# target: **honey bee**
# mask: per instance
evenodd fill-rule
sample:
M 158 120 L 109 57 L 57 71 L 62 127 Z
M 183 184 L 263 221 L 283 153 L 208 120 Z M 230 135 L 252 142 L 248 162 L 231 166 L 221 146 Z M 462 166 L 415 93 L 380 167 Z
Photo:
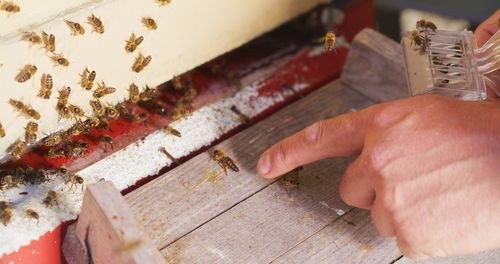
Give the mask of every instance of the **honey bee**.
M 179 76 L 174 76 L 171 82 L 173 87 L 174 87 L 175 90 L 183 90 L 184 88 L 183 84 L 182 83 L 181 77 Z
M 133 116 L 133 120 L 131 121 L 138 122 L 142 123 L 147 126 L 147 122 L 149 119 L 149 114 L 148 112 L 144 112 Z
M 38 130 L 38 124 L 34 122 L 30 121 L 31 122 L 28 122 L 26 127 L 25 130 L 25 139 L 28 144 L 32 144 L 36 142 Z
M 81 87 L 85 89 L 86 90 L 91 90 L 93 86 L 95 78 L 96 78 L 96 72 L 93 70 L 91 73 L 86 67 L 85 69 L 81 75 L 80 74 L 81 78 L 80 83 Z
M 27 41 L 31 43 L 31 45 L 40 44 L 42 43 L 42 39 L 37 33 L 33 32 L 25 32 L 22 37 L 21 39 L 25 41 Z
M 140 52 L 139 55 L 135 60 L 134 65 L 133 63 L 132 69 L 133 71 L 138 73 L 142 71 L 146 66 L 148 66 L 152 59 L 152 57 L 150 56 L 144 57 Z
M 70 21 L 68 20 L 64 20 L 66 24 L 67 24 L 71 31 L 71 35 L 73 36 L 82 35 L 85 33 L 85 30 L 79 23 Z
M 163 128 L 163 132 L 168 135 L 173 135 L 177 137 L 182 137 L 181 132 L 180 132 L 174 128 L 168 125 Z
M 156 30 L 157 28 L 157 24 L 155 20 L 153 18 L 149 17 L 143 17 L 141 21 L 142 21 L 143 25 L 150 30 Z
M 99 118 L 97 117 L 92 117 L 90 118 L 85 121 L 84 120 L 84 125 L 90 130 L 91 128 L 95 128 L 99 126 L 100 122 Z
M 101 129 L 112 131 L 109 126 L 109 123 L 107 119 L 105 118 L 99 118 L 99 123 L 98 128 Z
M 119 116 L 119 112 L 112 106 L 108 106 L 106 107 L 105 108 L 105 115 L 108 120 L 114 120 L 118 118 Z
M 57 92 L 59 92 L 59 95 L 57 99 L 61 101 L 66 101 L 67 103 L 67 99 L 68 99 L 71 92 L 71 87 L 66 86 Z M 65 102 L 64 104 L 66 104 Z
M 59 54 L 53 54 L 53 56 L 49 57 L 52 59 L 56 66 L 59 66 L 68 67 L 70 63 L 64 56 L 65 55 L 61 53 Z
M 0 211 L 0 220 L 4 226 L 6 226 L 11 222 L 13 215 L 14 211 L 12 207 L 6 202 L 2 201 L 2 205 L 1 205 L 2 207 Z
M 32 209 L 26 209 L 26 217 L 30 219 L 34 219 L 37 220 L 37 224 L 39 220 L 39 214 L 35 211 Z
M 59 205 L 59 199 L 58 195 L 54 190 L 50 190 L 47 194 L 42 203 L 43 204 L 48 208 L 52 208 L 54 205 Z
M 81 176 L 74 174 L 70 174 L 66 182 L 67 183 L 71 183 L 71 185 L 69 189 L 70 191 L 74 186 L 76 191 L 77 188 L 77 185 L 81 185 L 81 189 L 83 192 L 84 184 L 84 180 Z
M 69 112 L 73 115 L 73 117 L 77 118 L 79 117 L 83 117 L 85 113 L 84 112 L 82 108 L 72 104 L 69 104 L 68 107 Z
M 133 83 L 129 85 L 129 100 L 131 103 L 135 103 L 139 102 L 140 98 L 139 94 L 139 90 L 138 86 Z
M 8 175 L 0 178 L 0 190 L 5 188 L 6 189 L 17 187 L 25 184 L 24 178 L 21 174 L 21 176 L 16 175 L 12 176 L 13 175 Z
M 70 157 L 70 150 L 66 148 L 53 148 L 49 150 L 47 154 L 48 158 L 56 158 L 63 157 L 65 158 Z
M 333 51 L 335 50 L 336 44 L 336 36 L 334 32 L 332 31 L 328 31 L 325 36 L 324 39 L 324 51 L 329 51 L 327 52 Z
M 105 30 L 104 26 L 101 20 L 93 14 L 86 19 L 88 19 L 88 23 L 93 27 L 93 31 L 99 34 L 103 34 Z
M 192 115 L 192 112 L 189 106 L 181 105 L 177 105 L 174 109 L 173 113 L 172 114 L 172 120 L 176 121 L 189 116 Z
M 42 41 L 46 50 L 50 52 L 54 52 L 56 48 L 55 37 L 53 34 L 50 34 L 50 35 L 45 32 L 42 32 Z
M 21 156 L 25 153 L 27 149 L 27 143 L 18 139 L 7 148 L 7 152 L 10 152 L 12 156 L 12 159 L 16 161 L 20 159 Z
M 23 83 L 30 79 L 33 75 L 34 76 L 37 71 L 37 67 L 36 66 L 31 64 L 26 64 L 23 69 L 16 75 L 15 80 L 20 83 Z
M 46 137 L 42 140 L 42 144 L 47 147 L 52 147 L 57 145 L 61 143 L 62 139 L 62 137 L 58 134 L 54 133 Z
M 94 115 L 97 116 L 101 116 L 105 113 L 105 109 L 101 102 L 98 100 L 90 100 L 89 103 L 92 109 Z
M 53 80 L 51 75 L 49 74 L 43 74 L 41 78 L 41 87 L 39 92 L 37 96 L 42 98 L 45 99 L 49 99 L 52 93 L 53 84 Z
M 437 29 L 437 27 L 433 22 L 425 20 L 426 19 L 422 19 L 416 22 L 416 27 L 418 30 L 422 30 L 427 31 L 429 29 L 433 31 L 434 33 Z
M 163 6 L 168 4 L 172 1 L 170 0 L 156 0 L 157 4 L 158 2 L 160 6 Z
M 126 41 L 125 51 L 129 53 L 131 53 L 136 50 L 137 47 L 141 44 L 144 39 L 143 36 L 141 36 L 137 38 L 136 37 L 134 33 L 132 33 L 129 39 L 129 40 Z
M 32 118 L 36 120 L 39 120 L 40 118 L 40 114 L 34 109 L 29 105 L 23 103 L 23 102 L 12 99 L 9 99 L 9 104 L 17 111 L 22 114 L 27 118 L 29 119 Z
M 420 50 L 420 53 L 424 53 L 429 45 L 430 40 L 428 36 L 424 35 L 423 37 L 421 34 L 418 30 L 413 30 L 410 36 L 410 45 L 413 45 Z
M 105 145 L 105 152 L 108 144 L 111 148 L 113 148 L 113 141 L 112 137 L 106 134 L 102 134 L 100 137 L 100 141 Z
M 285 175 L 281 178 L 280 183 L 286 190 L 287 188 L 287 192 L 291 195 L 292 188 L 298 188 L 299 186 L 299 173 L 303 168 L 303 166 L 300 166 L 295 169 L 291 171 Z
M 239 121 L 246 126 L 248 126 L 252 125 L 252 121 L 251 120 L 248 116 L 242 113 L 241 112 L 234 104 L 230 109 L 231 111 L 237 115 L 238 115 Z
M 104 82 L 103 81 L 99 84 L 98 82 L 98 88 L 94 91 L 93 96 L 94 98 L 98 99 L 106 95 L 108 95 L 114 93 L 116 90 L 116 88 L 106 86 Z
M 89 148 L 89 144 L 84 141 L 80 140 L 76 141 L 73 145 L 75 147 L 81 148 L 83 149 L 87 149 Z
M 58 104 L 56 107 L 56 108 L 58 115 L 59 120 L 64 119 L 70 119 L 71 117 L 71 113 L 68 106 L 62 104 Z
M 16 13 L 20 12 L 20 6 L 12 2 L 4 1 L 6 2 L 0 2 L 0 10 L 7 11 L 5 12 L 12 13 Z
M 226 175 L 227 175 L 227 170 L 229 169 L 235 172 L 239 172 L 239 169 L 233 159 L 227 156 L 220 150 L 215 150 L 213 153 L 213 160 L 216 161 L 217 161 L 218 165 L 223 169 Z
M 140 97 L 140 101 L 150 101 L 156 98 L 159 94 L 158 90 L 156 88 L 152 88 L 146 85 L 146 86 L 143 91 L 139 96 Z
M 6 134 L 4 128 L 3 129 L 1 122 L 0 124 L 0 138 L 6 137 L 5 136 Z

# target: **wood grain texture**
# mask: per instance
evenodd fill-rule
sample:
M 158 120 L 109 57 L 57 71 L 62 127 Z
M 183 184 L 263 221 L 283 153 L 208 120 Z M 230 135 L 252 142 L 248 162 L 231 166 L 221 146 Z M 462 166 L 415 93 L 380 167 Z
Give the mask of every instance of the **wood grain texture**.
M 422 264 L 487 264 L 500 263 L 500 250 L 496 249 L 498 250 L 489 251 L 477 254 L 457 257 L 433 258 L 423 261 L 415 261 L 404 257 L 393 264 L 417 264 L 415 263 Z
M 394 239 L 381 237 L 371 222 L 371 219 L 369 211 L 358 209 L 353 209 L 303 242 L 276 259 L 273 263 L 375 263 L 384 263 L 388 264 L 392 261 L 398 258 L 400 254 Z
M 76 238 L 85 251 L 85 258 L 74 263 L 120 263 L 165 263 L 163 259 L 154 245 L 148 238 L 144 236 L 133 216 L 128 206 L 119 192 L 110 181 L 103 181 L 88 186 L 85 193 L 81 213 L 74 229 L 70 229 L 70 233 L 74 231 L 75 236 L 68 236 L 67 239 Z M 76 251 L 75 258 L 82 257 L 81 251 L 74 247 L 67 247 Z M 73 252 L 65 252 L 65 256 L 71 256 Z M 70 243 L 70 241 L 65 241 L 65 243 Z M 88 260 L 89 256 L 93 260 Z M 76 261 L 70 257 L 71 261 Z M 72 243 L 76 244 L 77 240 Z
M 337 191 L 341 176 L 349 160 L 345 159 L 328 159 L 306 166 L 299 174 L 299 188 L 290 190 L 291 194 L 277 181 L 229 210 L 170 245 L 161 252 L 169 263 L 268 263 L 317 232 L 340 216 L 336 213 L 349 208 L 338 198 Z
M 398 43 L 375 31 L 367 28 L 361 31 L 353 40 L 351 48 L 341 77 L 341 81 L 356 90 L 378 102 L 383 102 L 403 98 L 409 96 L 408 91 L 404 67 L 404 61 L 401 47 Z
M 238 173 L 231 172 L 227 175 L 222 174 L 219 180 L 209 180 L 207 173 L 218 170 L 218 165 L 210 159 L 213 149 L 199 155 L 182 165 L 131 193 L 126 196 L 126 200 L 130 205 L 133 212 L 151 239 L 155 241 L 158 248 L 163 248 L 229 209 L 272 183 L 258 176 L 255 170 L 255 165 L 260 154 L 274 143 L 316 121 L 337 115 L 355 108 L 362 108 L 373 103 L 365 97 L 350 89 L 341 87 L 340 82 L 336 81 L 296 102 L 215 147 L 224 150 L 228 155 L 236 160 L 240 169 Z

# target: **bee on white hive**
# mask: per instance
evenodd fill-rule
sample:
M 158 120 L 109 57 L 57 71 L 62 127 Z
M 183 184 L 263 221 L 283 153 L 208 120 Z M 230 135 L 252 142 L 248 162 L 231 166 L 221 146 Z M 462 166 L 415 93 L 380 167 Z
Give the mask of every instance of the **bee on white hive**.
M 79 23 L 67 20 L 64 20 L 66 24 L 67 24 L 71 31 L 71 35 L 73 36 L 82 35 L 85 33 L 85 30 Z
M 103 24 L 101 20 L 93 14 L 86 19 L 88 19 L 88 23 L 93 27 L 93 31 L 99 34 L 103 34 L 105 31 L 104 25 Z
M 34 76 L 37 71 L 37 67 L 36 66 L 31 64 L 28 64 L 24 66 L 16 76 L 15 79 L 17 82 L 22 83 L 26 82 L 28 80 L 33 76 Z

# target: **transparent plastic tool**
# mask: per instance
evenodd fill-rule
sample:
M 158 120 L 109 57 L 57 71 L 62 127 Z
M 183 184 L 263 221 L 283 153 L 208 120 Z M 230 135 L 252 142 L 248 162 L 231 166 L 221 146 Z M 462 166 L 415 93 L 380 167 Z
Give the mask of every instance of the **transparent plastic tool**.
M 477 48 L 473 33 L 469 31 L 461 31 L 427 30 L 419 33 L 423 36 L 421 46 L 415 44 L 411 31 L 403 33 L 401 44 L 403 48 L 408 83 L 410 95 L 433 94 L 445 95 L 464 100 L 487 100 L 486 86 L 500 96 L 500 30 L 481 48 Z

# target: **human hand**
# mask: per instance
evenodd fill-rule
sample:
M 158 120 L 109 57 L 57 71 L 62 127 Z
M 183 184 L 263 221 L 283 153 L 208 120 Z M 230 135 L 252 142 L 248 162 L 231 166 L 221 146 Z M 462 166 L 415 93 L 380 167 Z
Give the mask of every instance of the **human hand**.
M 499 9 L 491 16 L 482 23 L 477 27 L 474 34 L 478 47 L 480 47 L 484 45 L 500 28 L 499 22 L 500 16 L 500 9 Z
M 466 254 L 500 247 L 500 104 L 492 102 L 467 102 L 439 96 L 420 96 L 374 106 L 358 112 L 345 114 L 335 118 L 318 122 L 271 147 L 260 158 L 257 169 L 260 174 L 267 178 L 277 177 L 294 168 L 324 158 L 359 154 L 358 158 L 349 166 L 344 175 L 339 190 L 341 198 L 350 205 L 371 210 L 374 224 L 383 236 L 396 236 L 400 251 L 407 257 L 421 259 L 431 256 L 442 256 Z

